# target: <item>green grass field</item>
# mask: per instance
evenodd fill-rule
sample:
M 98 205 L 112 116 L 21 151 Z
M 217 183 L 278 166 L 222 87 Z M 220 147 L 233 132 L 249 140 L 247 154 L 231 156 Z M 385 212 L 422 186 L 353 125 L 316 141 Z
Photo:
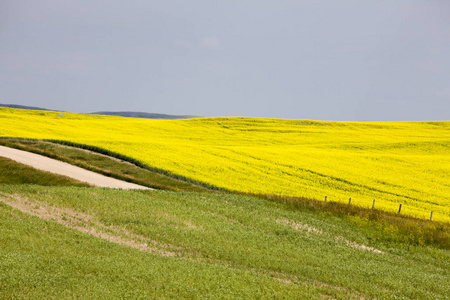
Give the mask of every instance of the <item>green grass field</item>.
M 171 192 L 167 191 L 127 191 L 93 188 L 0 184 L 0 245 L 0 296 L 5 299 L 66 298 L 208 298 L 262 298 L 311 299 L 327 297 L 340 299 L 363 298 L 445 299 L 450 292 L 448 281 L 450 274 L 450 251 L 437 246 L 423 245 L 417 240 L 399 235 L 395 227 L 365 218 L 334 214 L 317 209 L 301 210 L 291 206 L 253 197 L 223 194 Z

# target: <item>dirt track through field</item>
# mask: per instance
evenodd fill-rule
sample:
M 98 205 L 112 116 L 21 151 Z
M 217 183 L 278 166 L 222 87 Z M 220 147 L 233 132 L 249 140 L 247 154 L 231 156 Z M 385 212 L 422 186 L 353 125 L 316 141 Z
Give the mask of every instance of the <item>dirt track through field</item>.
M 0 146 L 0 156 L 2 156 L 32 167 L 41 170 L 66 176 L 95 186 L 102 187 L 126 189 L 150 189 L 150 188 L 127 182 L 106 176 L 63 162 L 30 152 L 24 151 L 2 146 Z
M 139 250 L 150 252 L 154 254 L 165 256 L 177 256 L 177 254 L 168 250 L 168 247 L 176 248 L 174 246 L 162 244 L 157 241 L 132 233 L 124 228 L 111 225 L 107 226 L 98 221 L 94 216 L 71 209 L 52 206 L 45 202 L 30 199 L 16 195 L 11 195 L 0 193 L 0 201 L 26 214 L 29 214 L 45 220 L 56 222 L 68 228 L 75 229 L 79 231 L 96 237 L 101 238 L 120 245 L 126 245 Z

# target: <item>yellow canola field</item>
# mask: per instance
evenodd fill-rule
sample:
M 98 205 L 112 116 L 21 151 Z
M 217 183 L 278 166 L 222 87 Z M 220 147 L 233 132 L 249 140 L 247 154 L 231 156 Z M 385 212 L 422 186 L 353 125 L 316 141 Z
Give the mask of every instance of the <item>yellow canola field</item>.
M 350 196 L 353 204 L 371 208 L 372 200 L 376 198 L 376 208 L 397 212 L 399 204 L 403 204 L 402 213 L 428 219 L 432 210 L 434 220 L 450 221 L 450 122 L 333 122 L 298 120 L 241 118 L 206 118 L 179 120 L 153 120 L 66 113 L 62 117 L 56 112 L 32 111 L 4 108 L 0 108 L 0 137 L 17 137 L 39 139 L 57 139 L 97 146 L 135 158 L 151 166 L 234 191 L 307 197 L 322 200 L 326 195 L 330 201 L 339 201 L 347 203 Z

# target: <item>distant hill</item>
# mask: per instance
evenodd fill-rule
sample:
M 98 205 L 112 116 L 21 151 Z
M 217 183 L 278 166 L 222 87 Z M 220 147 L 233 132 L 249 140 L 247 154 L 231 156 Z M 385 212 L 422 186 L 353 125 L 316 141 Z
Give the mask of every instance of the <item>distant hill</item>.
M 89 114 L 102 115 L 118 116 L 127 117 L 137 118 L 160 119 L 168 119 L 170 120 L 181 119 L 195 118 L 199 116 L 185 115 L 177 115 L 159 114 L 155 113 L 137 112 L 131 112 L 127 111 L 121 112 L 99 111 L 101 112 L 94 112 Z M 55 110 L 37 107 L 20 105 L 10 104 L 1 104 L 0 102 L 0 107 L 4 107 L 22 109 L 36 110 L 49 111 L 59 111 Z
M 155 113 L 135 112 L 114 112 L 103 111 L 99 112 L 94 112 L 90 114 L 103 115 L 118 116 L 127 117 L 138 118 L 159 119 L 180 119 L 195 118 L 198 116 L 184 115 L 175 115 L 159 114 Z
M 7 104 L 0 104 L 0 107 L 5 107 L 12 108 L 23 109 L 36 110 L 51 111 L 49 110 L 51 109 L 42 108 L 38 107 L 26 106 L 21 105 Z M 52 111 L 57 111 L 55 110 L 51 110 Z

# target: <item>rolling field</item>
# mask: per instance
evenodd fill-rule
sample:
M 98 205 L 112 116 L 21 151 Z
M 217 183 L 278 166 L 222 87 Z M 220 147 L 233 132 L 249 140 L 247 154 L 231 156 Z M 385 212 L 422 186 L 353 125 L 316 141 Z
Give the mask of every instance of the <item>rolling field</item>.
M 347 202 L 351 196 L 354 205 L 369 207 L 376 198 L 376 208 L 397 212 L 399 204 L 403 204 L 402 213 L 422 218 L 429 218 L 430 211 L 434 211 L 433 219 L 450 222 L 450 122 L 325 122 L 301 120 L 260 119 L 242 118 L 211 118 L 180 120 L 149 120 L 65 113 L 63 117 L 54 112 L 31 111 L 5 108 L 0 108 L 0 137 L 17 137 L 37 139 L 57 139 L 95 146 L 132 157 L 150 166 L 202 182 L 233 191 L 260 194 L 270 194 L 321 199 L 327 196 L 330 201 Z

